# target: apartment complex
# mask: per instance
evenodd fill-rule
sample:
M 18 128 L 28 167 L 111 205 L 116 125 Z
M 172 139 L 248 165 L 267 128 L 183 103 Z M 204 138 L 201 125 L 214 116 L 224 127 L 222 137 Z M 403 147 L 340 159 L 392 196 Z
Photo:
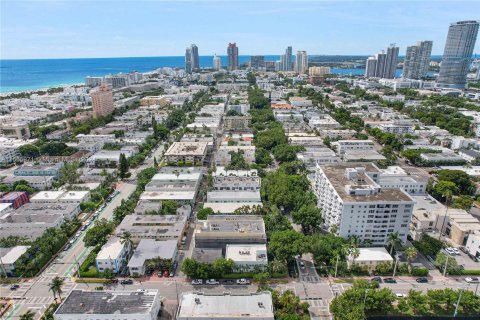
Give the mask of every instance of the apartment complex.
M 317 166 L 315 181 L 315 192 L 318 198 L 318 205 L 322 212 L 325 221 L 325 225 L 329 230 L 334 226 L 338 226 L 338 234 L 343 237 L 357 235 L 362 241 L 369 240 L 376 246 L 386 244 L 388 234 L 398 232 L 404 243 L 407 237 L 414 203 L 413 199 L 403 189 L 389 188 L 382 188 L 377 182 L 380 176 L 379 169 L 369 163 L 365 164 L 345 164 Z
M 96 118 L 107 116 L 113 112 L 114 108 L 113 94 L 109 87 L 106 84 L 102 84 L 97 90 L 91 93 L 92 104 L 93 108 L 93 116 Z
M 166 162 L 170 164 L 180 164 L 182 163 L 188 165 L 202 165 L 204 161 L 205 157 L 207 153 L 207 142 L 174 142 L 168 149 L 164 154 Z

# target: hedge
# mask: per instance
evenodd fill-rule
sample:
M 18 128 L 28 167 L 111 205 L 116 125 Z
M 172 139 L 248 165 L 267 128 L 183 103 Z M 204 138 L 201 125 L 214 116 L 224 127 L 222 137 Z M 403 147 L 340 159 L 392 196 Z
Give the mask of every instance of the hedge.
M 95 283 L 108 284 L 113 283 L 115 282 L 110 279 L 98 278 L 76 278 L 75 282 L 78 283 Z
M 414 276 L 419 276 L 423 277 L 428 275 L 429 274 L 429 270 L 426 268 L 420 267 L 422 268 L 413 268 L 411 272 L 411 275 Z
M 480 270 L 461 270 L 461 274 L 464 275 L 471 275 L 480 276 Z

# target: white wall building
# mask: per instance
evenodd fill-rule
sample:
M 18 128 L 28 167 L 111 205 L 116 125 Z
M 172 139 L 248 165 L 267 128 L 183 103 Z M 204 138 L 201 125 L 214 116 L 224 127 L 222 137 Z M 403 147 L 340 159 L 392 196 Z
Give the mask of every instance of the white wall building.
M 98 271 L 103 272 L 107 269 L 111 270 L 115 273 L 119 272 L 122 266 L 124 266 L 128 257 L 129 250 L 125 244 L 122 244 L 121 239 L 117 237 L 111 237 L 107 243 L 103 245 L 101 249 L 98 253 L 96 259 L 96 266 Z
M 369 163 L 364 164 L 344 164 L 317 166 L 315 181 L 315 192 L 318 198 L 318 207 L 322 210 L 322 214 L 325 220 L 325 227 L 330 229 L 334 226 L 338 226 L 338 234 L 343 237 L 357 235 L 362 241 L 369 240 L 377 246 L 386 244 L 388 234 L 398 232 L 402 243 L 406 241 L 414 203 L 413 199 L 402 189 L 384 189 L 376 182 L 380 175 L 377 168 Z

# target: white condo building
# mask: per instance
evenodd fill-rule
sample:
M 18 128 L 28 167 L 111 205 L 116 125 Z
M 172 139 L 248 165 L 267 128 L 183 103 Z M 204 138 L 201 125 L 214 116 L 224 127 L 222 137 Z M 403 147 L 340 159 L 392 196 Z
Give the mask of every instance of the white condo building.
M 388 233 L 398 232 L 402 242 L 406 241 L 413 209 L 414 201 L 403 189 L 395 188 L 383 188 L 377 182 L 381 175 L 377 167 L 370 163 L 356 164 L 344 164 L 317 166 L 315 181 L 315 192 L 318 198 L 318 207 L 322 210 L 322 214 L 325 221 L 325 225 L 329 230 L 334 226 L 338 226 L 338 234 L 343 237 L 347 237 L 355 235 L 359 237 L 361 241 L 370 240 L 374 246 L 386 245 Z

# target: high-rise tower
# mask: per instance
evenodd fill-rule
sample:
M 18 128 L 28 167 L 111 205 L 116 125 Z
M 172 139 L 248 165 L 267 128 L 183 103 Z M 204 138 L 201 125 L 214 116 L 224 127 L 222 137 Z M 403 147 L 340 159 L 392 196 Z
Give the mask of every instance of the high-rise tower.
M 433 42 L 431 41 L 418 41 L 416 45 L 407 47 L 403 70 L 403 74 L 402 77 L 406 79 L 420 79 L 426 75 L 430 61 L 431 53 Z
M 472 58 L 472 56 L 478 33 L 479 25 L 479 21 L 461 21 L 450 24 L 444 51 L 439 75 L 437 81 L 437 86 L 443 88 L 456 88 L 461 89 L 465 88 L 466 78 Z
M 228 66 L 229 70 L 234 70 L 238 69 L 238 64 L 239 66 L 238 59 L 238 48 L 236 45 L 236 43 L 229 43 L 227 50 L 228 58 Z

